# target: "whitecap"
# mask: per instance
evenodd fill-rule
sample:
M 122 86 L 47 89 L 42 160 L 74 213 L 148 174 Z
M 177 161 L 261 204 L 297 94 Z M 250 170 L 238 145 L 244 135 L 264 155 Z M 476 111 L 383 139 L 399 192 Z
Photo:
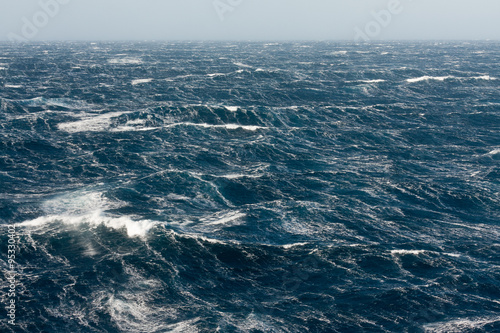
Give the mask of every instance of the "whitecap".
M 207 74 L 207 76 L 212 77 L 220 76 L 224 76 L 227 74 L 221 73 L 214 73 L 210 74 Z
M 193 319 L 180 322 L 175 324 L 167 325 L 168 332 L 175 333 L 199 333 L 199 329 L 194 325 L 201 319 L 198 317 Z
M 137 79 L 132 81 L 131 83 L 132 85 L 136 85 L 146 83 L 148 83 L 154 80 L 151 78 L 147 78 L 149 79 Z
M 387 80 L 381 79 L 376 79 L 372 80 L 362 80 L 359 82 L 368 83 L 377 83 L 384 82 Z
M 248 68 L 252 68 L 252 66 L 244 64 L 240 62 L 234 62 L 233 64 L 238 66 L 241 67 Z
M 127 126 L 118 126 L 118 127 L 110 129 L 110 132 L 138 132 L 151 131 L 161 129 L 161 127 L 147 127 Z
M 473 79 L 480 80 L 497 80 L 497 78 L 489 76 L 490 75 L 482 75 L 484 76 L 473 77 Z
M 103 225 L 109 228 L 117 230 L 125 230 L 128 237 L 145 237 L 150 229 L 156 225 L 156 222 L 148 220 L 134 220 L 129 216 L 123 216 L 117 217 L 107 216 L 99 210 L 93 212 L 81 215 L 53 215 L 43 216 L 35 219 L 22 222 L 16 225 L 20 227 L 43 229 L 50 225 L 55 225 L 59 223 L 69 226 L 89 226 L 93 228 Z
M 127 112 L 112 112 L 103 114 L 78 121 L 57 124 L 57 129 L 64 131 L 71 133 L 86 132 L 94 132 L 103 131 L 107 130 L 110 126 L 112 122 L 112 118 L 118 117 L 124 114 L 132 113 L 132 110 Z
M 489 152 L 487 155 L 493 155 L 500 154 L 500 148 L 496 149 L 495 149 Z
M 13 88 L 15 89 L 24 87 L 21 85 L 17 85 L 5 84 L 4 87 L 7 88 Z
M 229 111 L 234 112 L 238 111 L 239 107 L 235 106 L 223 106 Z
M 89 191 L 81 190 L 73 192 L 58 195 L 44 201 L 41 205 L 42 210 L 47 214 L 52 215 L 58 214 L 75 215 L 86 213 L 97 209 L 100 210 L 115 209 L 123 206 L 123 204 L 119 202 L 112 202 L 105 197 L 104 193 L 96 191 Z
M 113 59 L 109 59 L 108 62 L 108 63 L 113 64 L 142 64 L 142 60 L 137 58 L 117 58 Z
M 412 83 L 424 81 L 434 80 L 439 81 L 443 81 L 447 79 L 451 79 L 456 77 L 452 76 L 443 76 L 439 77 L 429 76 L 423 76 L 421 77 L 409 79 L 406 80 L 407 82 Z
M 417 255 L 427 252 L 424 250 L 392 250 L 390 251 L 392 255 L 405 255 L 409 254 L 413 255 Z
M 246 214 L 239 211 L 232 211 L 230 212 L 214 215 L 204 218 L 200 219 L 204 224 L 205 225 L 216 225 L 227 224 L 241 219 L 246 216 Z
M 206 128 L 215 128 L 236 129 L 242 129 L 250 131 L 255 131 L 259 129 L 267 129 L 267 127 L 249 125 L 229 124 L 215 125 L 203 123 L 197 123 L 184 122 L 180 123 L 176 123 L 167 125 L 164 127 L 170 128 L 168 127 L 187 126 L 192 126 Z
M 304 246 L 310 244 L 306 242 L 301 242 L 303 243 L 298 243 L 288 244 L 282 245 L 283 248 L 288 249 L 299 246 Z
M 226 174 L 228 175 L 224 175 L 220 176 L 220 177 L 228 179 L 232 179 L 247 178 L 259 178 L 263 176 L 264 175 L 260 175 L 242 174 Z

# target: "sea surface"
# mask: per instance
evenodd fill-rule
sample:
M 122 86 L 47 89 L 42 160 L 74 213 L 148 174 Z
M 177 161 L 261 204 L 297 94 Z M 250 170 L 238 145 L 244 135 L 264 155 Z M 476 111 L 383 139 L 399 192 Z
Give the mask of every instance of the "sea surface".
M 66 43 L 0 44 L 0 198 L 1 332 L 250 332 L 500 332 L 500 42 L 394 42 L 365 44 L 324 42 L 140 42 Z M 8 263 L 9 230 L 16 229 L 15 268 Z M 5 306 L 16 301 L 15 325 L 9 324 Z M 15 297 L 9 296 L 8 278 L 15 274 Z

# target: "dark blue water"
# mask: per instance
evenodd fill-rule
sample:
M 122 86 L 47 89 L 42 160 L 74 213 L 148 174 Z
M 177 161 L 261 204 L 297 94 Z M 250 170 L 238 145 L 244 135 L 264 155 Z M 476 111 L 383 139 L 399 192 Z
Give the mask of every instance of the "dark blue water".
M 0 44 L 0 193 L 2 289 L 1 332 L 500 332 L 500 183 L 500 43 L 389 43 L 361 45 L 342 43 L 185 43 L 98 43 Z M 14 271 L 8 268 L 8 225 L 15 226 L 18 238 Z M 12 298 L 16 301 L 16 325 L 9 324 L 5 307 Z M 8 296 L 7 279 L 16 272 L 15 298 Z

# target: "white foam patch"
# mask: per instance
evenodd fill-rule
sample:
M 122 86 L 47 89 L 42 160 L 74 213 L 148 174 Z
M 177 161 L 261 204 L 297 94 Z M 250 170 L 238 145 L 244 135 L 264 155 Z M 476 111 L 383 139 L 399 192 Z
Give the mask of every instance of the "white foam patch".
M 8 68 L 4 67 L 0 67 L 0 70 L 6 70 Z
M 13 88 L 15 89 L 24 87 L 21 85 L 17 85 L 5 84 L 4 87 L 7 88 Z
M 434 333 L 458 333 L 467 332 L 470 330 L 481 330 L 485 326 L 500 321 L 500 316 L 498 317 L 486 317 L 470 319 L 468 318 L 452 320 L 452 321 L 433 323 L 424 325 L 425 332 Z
M 148 83 L 154 80 L 151 78 L 147 78 L 149 79 L 137 79 L 132 81 L 131 83 L 132 85 L 136 85 L 146 83 Z
M 491 151 L 486 155 L 493 155 L 500 154 L 500 149 L 495 149 Z
M 57 125 L 58 129 L 69 133 L 88 132 L 93 132 L 104 131 L 108 129 L 112 123 L 111 119 L 121 116 L 121 115 L 131 113 L 132 111 L 126 112 L 112 112 L 95 116 L 81 120 L 72 122 L 62 123 Z
M 419 255 L 426 252 L 425 250 L 392 250 L 390 251 L 392 255 Z
M 108 60 L 108 63 L 113 64 L 141 64 L 143 63 L 141 59 L 137 58 L 116 58 Z
M 437 81 L 443 81 L 447 79 L 451 79 L 456 77 L 452 76 L 443 76 L 439 77 L 429 76 L 423 76 L 421 77 L 409 79 L 406 80 L 407 82 L 412 83 L 424 81 L 434 80 Z
M 93 228 L 103 225 L 109 228 L 117 230 L 125 230 L 129 237 L 145 237 L 150 229 L 156 225 L 156 222 L 145 220 L 134 221 L 128 216 L 114 217 L 106 216 L 100 211 L 94 211 L 94 212 L 78 216 L 70 215 L 52 215 L 40 217 L 36 219 L 23 222 L 18 224 L 19 227 L 38 228 L 38 229 L 47 227 L 48 225 L 61 223 L 68 226 L 83 226 L 87 225 Z

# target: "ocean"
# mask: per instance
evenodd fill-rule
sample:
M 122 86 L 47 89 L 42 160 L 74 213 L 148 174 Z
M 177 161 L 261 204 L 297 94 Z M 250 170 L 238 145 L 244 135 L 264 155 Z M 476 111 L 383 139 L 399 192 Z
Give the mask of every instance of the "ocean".
M 500 332 L 500 42 L 390 42 L 361 44 L 341 42 L 58 42 L 0 45 L 0 196 L 1 332 L 447 332 Z

